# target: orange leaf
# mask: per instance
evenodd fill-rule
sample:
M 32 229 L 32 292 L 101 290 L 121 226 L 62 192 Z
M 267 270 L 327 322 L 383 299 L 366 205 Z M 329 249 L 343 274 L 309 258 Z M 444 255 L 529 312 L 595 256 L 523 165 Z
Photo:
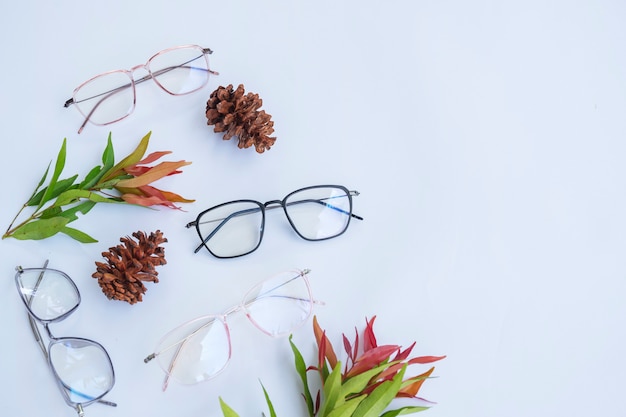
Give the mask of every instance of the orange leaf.
M 161 191 L 163 195 L 164 195 L 166 199 L 172 202 L 191 203 L 195 201 L 194 199 L 187 199 L 175 193 L 166 191 Z
M 425 380 L 431 375 L 434 370 L 434 366 L 426 372 L 422 374 L 409 379 L 409 380 L 414 379 L 416 381 L 403 388 L 398 392 L 398 396 L 409 397 L 415 397 Z
M 337 358 L 331 343 L 326 337 L 317 320 L 316 315 L 313 318 L 313 325 L 316 341 L 318 345 L 318 349 L 321 351 L 323 350 L 324 355 L 328 361 L 331 368 L 334 369 L 337 362 Z
M 128 203 L 135 204 L 147 207 L 155 205 L 164 205 L 168 206 L 172 208 L 178 208 L 173 203 L 169 202 L 165 202 L 160 198 L 156 196 L 148 196 L 150 197 L 136 195 L 132 194 L 124 194 L 121 198 Z
M 191 164 L 191 162 L 184 161 L 170 162 L 162 162 L 138 177 L 122 180 L 117 183 L 117 186 L 122 187 L 134 188 L 147 185 L 176 171 L 179 168 Z

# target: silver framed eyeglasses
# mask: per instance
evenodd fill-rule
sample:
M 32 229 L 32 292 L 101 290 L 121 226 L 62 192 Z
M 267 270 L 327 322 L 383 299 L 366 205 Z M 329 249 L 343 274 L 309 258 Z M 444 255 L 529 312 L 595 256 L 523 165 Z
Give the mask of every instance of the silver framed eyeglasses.
M 163 50 L 155 54 L 144 64 L 135 66 L 128 70 L 116 70 L 105 72 L 90 79 L 79 86 L 74 91 L 72 97 L 65 102 L 64 107 L 75 106 L 85 119 L 78 131 L 79 135 L 88 122 L 97 125 L 107 125 L 122 120 L 133 112 L 136 102 L 136 85 L 151 79 L 163 90 L 171 95 L 184 95 L 200 90 L 208 83 L 209 75 L 219 75 L 209 67 L 208 55 L 214 52 L 210 49 L 195 45 L 184 45 Z M 143 69 L 149 73 L 138 79 L 134 79 L 134 71 Z
M 79 416 L 84 416 L 84 407 L 96 402 L 115 407 L 115 403 L 102 399 L 113 388 L 115 381 L 114 369 L 109 355 L 102 345 L 92 340 L 78 337 L 55 337 L 50 330 L 50 324 L 65 319 L 76 310 L 80 303 L 80 294 L 76 285 L 68 275 L 58 270 L 47 268 L 48 260 L 42 268 L 28 268 L 16 267 L 15 281 L 20 296 L 28 312 L 28 317 L 34 336 L 42 351 L 66 403 L 75 410 Z M 49 341 L 46 346 L 37 324 L 42 325 Z
M 298 236 L 309 241 L 327 240 L 341 235 L 347 230 L 351 219 L 364 220 L 352 212 L 353 198 L 360 193 L 340 185 L 317 185 L 299 189 L 289 194 L 281 200 L 272 200 L 264 203 L 253 200 L 238 200 L 225 203 L 212 207 L 200 213 L 195 221 L 189 222 L 186 227 L 195 227 L 202 243 L 194 250 L 195 254 L 204 247 L 216 258 L 233 258 L 251 253 L 259 247 L 264 234 L 266 211 L 282 207 L 289 223 Z
M 196 384 L 214 378 L 225 369 L 231 357 L 231 348 L 230 329 L 226 319 L 237 312 L 243 311 L 252 324 L 264 333 L 272 337 L 285 337 L 304 324 L 311 315 L 314 304 L 324 303 L 313 299 L 307 275 L 310 269 L 286 271 L 275 275 L 256 285 L 248 291 L 239 304 L 218 315 L 206 315 L 190 321 L 167 333 L 158 343 L 154 351 L 144 359 L 145 364 L 156 358 L 159 365 L 166 375 L 162 388 L 165 392 L 171 377 L 184 385 Z

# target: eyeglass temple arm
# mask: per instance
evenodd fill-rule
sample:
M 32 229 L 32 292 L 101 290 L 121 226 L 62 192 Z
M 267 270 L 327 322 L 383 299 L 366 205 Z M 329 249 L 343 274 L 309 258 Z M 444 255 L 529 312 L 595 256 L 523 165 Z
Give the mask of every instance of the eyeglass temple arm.
M 47 361 L 48 359 L 48 354 L 47 349 L 43 342 L 41 334 L 35 322 L 30 313 L 27 312 L 27 315 L 30 327 L 34 337 L 37 343 L 41 349 L 44 356 Z M 31 306 L 33 296 L 40 284 L 43 278 L 44 272 L 42 270 L 31 294 L 26 296 L 28 306 Z M 48 266 L 49 260 L 46 260 L 43 266 L 43 270 Z M 22 272 L 23 270 L 21 266 L 17 267 L 18 272 Z

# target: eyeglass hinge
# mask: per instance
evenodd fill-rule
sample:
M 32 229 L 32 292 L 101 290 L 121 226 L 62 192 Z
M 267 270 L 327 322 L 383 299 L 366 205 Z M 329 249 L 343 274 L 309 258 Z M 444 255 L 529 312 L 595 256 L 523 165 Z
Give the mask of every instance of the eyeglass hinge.
M 355 190 L 353 190 L 349 191 L 350 195 L 353 196 L 359 196 L 360 194 L 360 192 Z
M 75 103 L 74 102 L 73 98 L 72 97 L 71 99 L 69 99 L 64 103 L 64 107 L 66 108 Z
M 188 223 L 184 226 L 187 228 L 189 228 L 195 226 L 197 224 L 196 221 L 193 221 Z

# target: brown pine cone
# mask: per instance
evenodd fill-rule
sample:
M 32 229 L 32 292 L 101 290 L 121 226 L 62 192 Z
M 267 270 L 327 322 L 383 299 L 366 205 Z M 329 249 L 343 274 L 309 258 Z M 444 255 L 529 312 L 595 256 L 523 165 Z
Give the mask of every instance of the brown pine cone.
M 274 130 L 270 115 L 263 110 L 259 110 L 263 103 L 258 94 L 250 93 L 244 94 L 244 87 L 241 83 L 235 91 L 231 83 L 226 87 L 220 86 L 211 94 L 206 107 L 207 125 L 214 125 L 214 132 L 225 132 L 223 139 L 228 140 L 235 136 L 239 137 L 238 147 L 241 149 L 253 146 L 259 154 L 267 150 L 275 143 L 276 137 L 270 137 Z
M 108 263 L 95 262 L 97 271 L 91 275 L 97 279 L 104 294 L 110 299 L 122 300 L 132 304 L 142 301 L 143 295 L 147 289 L 142 282 L 146 281 L 158 283 L 156 266 L 167 264 L 164 255 L 164 248 L 158 245 L 167 241 L 159 229 L 148 236 L 143 232 L 139 231 L 132 234 L 136 241 L 127 236 L 120 238 L 121 245 L 109 248 L 109 252 L 103 252 L 102 255 Z

